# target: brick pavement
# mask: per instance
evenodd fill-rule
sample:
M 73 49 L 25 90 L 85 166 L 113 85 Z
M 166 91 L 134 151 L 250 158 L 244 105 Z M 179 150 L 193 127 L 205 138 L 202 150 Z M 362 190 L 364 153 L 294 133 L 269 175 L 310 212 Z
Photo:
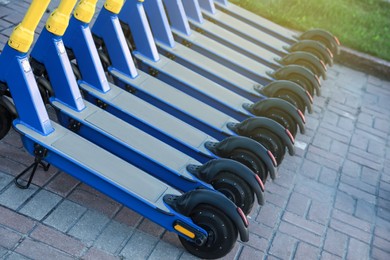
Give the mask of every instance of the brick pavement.
M 328 73 L 329 79 L 323 83 L 322 96 L 315 98 L 314 114 L 308 116 L 307 133 L 297 137 L 297 157 L 287 157 L 279 170 L 279 177 L 273 182 L 267 182 L 266 206 L 255 208 L 250 216 L 250 241 L 245 244 L 238 243 L 227 259 L 390 259 L 390 83 L 336 64 Z M 177 237 L 118 203 L 54 168 L 47 173 L 40 169 L 29 190 L 17 190 L 12 181 L 14 176 L 32 162 L 32 158 L 24 150 L 18 135 L 12 130 L 0 143 L 0 259 L 195 259 L 181 248 Z M 0 6 L 0 49 L 4 45 L 14 24 L 19 22 L 25 11 L 27 1 L 19 0 Z

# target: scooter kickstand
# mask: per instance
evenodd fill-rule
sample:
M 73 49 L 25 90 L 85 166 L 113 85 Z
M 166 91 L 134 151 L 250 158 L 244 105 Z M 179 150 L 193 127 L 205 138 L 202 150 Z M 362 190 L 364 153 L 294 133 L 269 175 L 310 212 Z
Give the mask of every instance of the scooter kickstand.
M 39 165 L 45 170 L 43 171 L 48 171 L 50 167 L 50 163 L 46 164 L 43 161 L 47 153 L 47 149 L 46 149 L 41 146 L 37 144 L 35 146 L 34 154 L 36 155 L 35 158 L 34 162 L 14 178 L 14 182 L 17 187 L 21 189 L 28 189 L 31 184 L 32 181 L 37 169 Z M 22 184 L 20 180 L 20 178 L 26 175 L 32 169 L 28 180 L 26 184 Z

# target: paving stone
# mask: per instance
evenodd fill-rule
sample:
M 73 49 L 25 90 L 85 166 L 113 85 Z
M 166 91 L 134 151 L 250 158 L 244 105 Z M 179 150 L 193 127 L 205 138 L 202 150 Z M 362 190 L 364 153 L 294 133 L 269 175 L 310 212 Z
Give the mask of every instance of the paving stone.
M 312 200 L 316 200 L 322 202 L 328 202 L 332 200 L 333 194 L 334 193 L 333 189 L 316 181 L 305 178 L 297 178 L 297 182 L 295 187 L 295 191 L 300 193 L 312 199 Z
M 85 242 L 92 241 L 96 239 L 108 222 L 109 220 L 106 216 L 96 211 L 88 210 L 77 222 L 70 230 L 68 233 L 69 234 Z
M 166 231 L 165 232 L 162 237 L 161 240 L 172 245 L 176 247 L 182 247 L 177 234 L 172 232 Z
M 257 250 L 254 249 L 249 247 L 244 247 L 240 255 L 240 258 L 238 259 L 263 259 L 264 257 L 264 252 Z
M 133 232 L 133 228 L 131 228 L 125 225 L 115 221 L 110 222 L 99 236 L 97 240 L 95 241 L 94 246 L 112 254 L 115 254 L 116 252 L 121 246 L 124 241 L 131 236 Z
M 22 237 L 18 234 L 17 233 L 4 228 L 1 225 L 0 228 L 0 248 L 11 249 L 17 244 Z
M 339 260 L 343 259 L 340 257 L 325 251 L 322 251 L 321 256 L 321 258 L 319 259 L 324 260 L 334 260 L 341 259 Z
M 299 193 L 294 192 L 291 196 L 287 205 L 286 209 L 290 212 L 294 213 L 301 216 L 304 216 L 308 210 L 310 203 L 310 199 L 307 197 Z
M 348 224 L 349 225 L 353 226 L 362 230 L 366 232 L 370 232 L 371 228 L 371 224 L 363 220 L 357 218 L 349 214 L 343 212 L 339 210 L 335 209 L 332 213 L 332 217 L 335 219 L 340 220 L 340 221 Z
M 1 194 L 0 195 L 0 204 L 14 210 L 18 209 L 21 205 L 25 203 L 38 189 L 38 187 L 34 185 L 32 185 L 27 189 L 20 189 L 15 185 L 11 185 Z
M 159 239 L 150 235 L 138 231 L 133 234 L 133 235 L 121 252 L 120 255 L 121 255 L 126 258 L 131 259 L 145 259 L 151 254 L 159 240 Z
M 344 192 L 352 196 L 357 199 L 361 199 L 365 200 L 370 203 L 375 203 L 376 200 L 376 196 L 374 195 L 349 185 L 344 183 L 340 183 L 339 188 L 339 190 Z
M 79 183 L 79 181 L 69 175 L 64 173 L 59 173 L 45 188 L 52 192 L 53 192 L 63 197 L 67 196 Z
M 28 258 L 22 255 L 15 252 L 13 252 L 7 256 L 6 259 L 9 260 L 28 260 L 32 258 Z
M 383 260 L 388 260 L 390 257 L 390 253 L 388 252 L 386 252 L 375 247 L 374 247 L 371 249 L 371 253 L 372 259 Z
M 301 174 L 302 174 L 311 179 L 318 179 L 321 169 L 321 165 L 317 164 L 317 163 L 306 160 L 305 162 L 304 160 L 301 170 Z
M 346 175 L 342 175 L 340 179 L 341 182 L 358 189 L 373 195 L 376 195 L 377 193 L 377 188 L 374 186 L 366 183 L 361 180 L 361 178 L 354 178 Z
M 60 250 L 74 256 L 80 256 L 86 246 L 80 241 L 74 238 L 62 233 L 59 231 L 45 225 L 39 224 L 30 235 L 30 237 Z
M 117 257 L 108 253 L 92 247 L 88 251 L 82 258 L 82 259 L 89 260 L 111 260 L 122 259 L 119 257 Z
M 331 146 L 332 140 L 332 138 L 326 135 L 316 135 L 313 140 L 313 145 L 314 145 L 327 151 L 329 151 Z
M 342 168 L 342 173 L 353 177 L 359 177 L 361 173 L 362 167 L 362 166 L 355 162 L 348 160 L 346 160 Z
M 300 242 L 298 245 L 297 250 L 294 257 L 296 259 L 317 259 L 319 256 L 320 252 L 319 248 L 313 246 L 305 243 Z
M 367 202 L 367 201 L 359 199 L 360 200 L 357 200 L 355 215 L 356 217 L 366 221 L 372 223 L 375 217 L 375 204 Z
M 12 182 L 13 178 L 13 177 L 7 174 L 0 171 L 0 191 L 4 189 L 8 184 Z
M 364 230 L 359 229 L 347 224 L 334 219 L 332 219 L 330 223 L 330 227 L 334 229 L 357 239 L 358 239 L 363 242 L 368 243 L 369 243 L 371 236 L 371 234 L 363 231 Z
M 59 259 L 64 260 L 69 259 L 69 260 L 73 259 L 72 257 L 47 245 L 44 244 L 30 239 L 26 239 L 16 248 L 16 252 L 33 259 Z
M 120 206 L 120 204 L 116 202 L 112 204 L 112 201 L 109 201 L 88 192 L 79 189 L 75 189 L 68 197 L 68 199 L 90 209 L 95 210 L 104 214 L 109 217 L 111 217 L 115 215 L 115 213 L 119 210 Z
M 283 259 L 288 259 L 292 256 L 295 251 L 297 240 L 294 238 L 285 234 L 277 233 L 273 241 L 270 250 L 269 248 L 269 253 L 274 256 Z
M 53 193 L 43 190 L 41 190 L 30 200 L 21 208 L 20 213 L 31 217 L 38 220 L 42 220 L 60 201 L 62 198 L 59 196 Z
M 345 144 L 336 140 L 333 140 L 330 150 L 330 152 L 331 152 L 335 154 L 340 156 L 345 157 L 345 156 L 348 152 L 348 145 Z
M 271 204 L 265 204 L 261 209 L 256 219 L 256 221 L 261 222 L 261 223 L 270 227 L 274 227 L 276 224 L 278 220 L 281 213 L 281 208 L 279 208 Z
M 153 236 L 160 237 L 164 232 L 166 230 L 159 225 L 153 222 L 148 219 L 144 218 L 141 223 L 138 227 L 139 230 L 145 233 L 149 234 Z
M 156 246 L 149 257 L 148 256 L 148 260 L 162 260 L 167 259 L 165 260 L 177 259 L 183 252 L 183 250 L 184 249 L 175 247 L 167 243 L 160 241 Z
M 87 209 L 77 204 L 70 201 L 64 200 L 44 221 L 44 223 L 57 229 L 63 232 L 65 232 L 71 228 L 84 213 Z
M 361 174 L 361 178 L 360 178 L 362 182 L 367 183 L 373 186 L 377 186 L 381 175 L 380 172 L 376 171 L 366 167 L 363 167 L 362 170 Z
M 321 243 L 321 236 L 319 236 L 302 228 L 284 221 L 282 221 L 279 227 L 279 231 L 284 233 L 297 239 L 305 242 L 318 247 Z
M 325 226 L 321 225 L 317 223 L 306 219 L 300 216 L 287 212 L 285 212 L 283 216 L 283 220 L 290 223 L 290 224 L 295 225 L 301 228 L 309 231 L 318 235 L 322 236 L 325 230 Z
M 320 174 L 319 181 L 323 184 L 327 185 L 331 187 L 334 187 L 336 183 L 338 176 L 337 172 L 334 170 L 330 169 L 326 167 L 323 167 Z
M 321 224 L 325 225 L 329 221 L 330 209 L 330 205 L 327 203 L 315 201 L 312 201 L 309 210 L 307 217 L 308 219 Z
M 324 249 L 333 254 L 342 257 L 345 255 L 347 247 L 348 239 L 347 235 L 341 233 L 332 229 L 328 229 L 327 235 L 326 236 L 324 245 Z
M 4 259 L 3 258 L 5 259 L 5 255 L 7 254 L 8 250 L 0 246 L 0 258 Z
M 6 208 L 0 206 L 0 224 L 5 226 L 9 228 L 24 234 L 28 233 L 36 224 L 36 222 L 26 217 L 12 211 Z
M 370 140 L 366 135 L 354 133 L 351 140 L 350 145 L 358 148 L 362 150 L 366 150 L 368 149 L 369 141 Z
M 390 241 L 388 240 L 383 239 L 379 237 L 374 237 L 373 244 L 376 247 L 382 250 L 390 253 Z M 389 237 L 388 239 L 390 239 Z
M 361 260 L 369 259 L 369 253 L 370 249 L 369 245 L 353 238 L 351 238 L 349 242 L 347 257 L 347 259 L 356 260 L 362 259 Z

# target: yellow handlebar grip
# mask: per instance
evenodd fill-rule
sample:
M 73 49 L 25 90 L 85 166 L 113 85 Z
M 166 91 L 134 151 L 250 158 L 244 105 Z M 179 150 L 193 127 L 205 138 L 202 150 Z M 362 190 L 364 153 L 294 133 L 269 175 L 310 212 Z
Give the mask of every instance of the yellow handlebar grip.
M 46 29 L 50 32 L 58 36 L 63 36 L 67 27 L 69 23 L 69 21 L 70 15 L 77 1 L 78 0 L 62 0 L 60 4 L 57 9 L 54 10 L 48 19 L 46 23 Z
M 111 12 L 115 14 L 119 14 L 120 11 L 124 3 L 124 0 L 107 0 L 104 5 L 105 9 L 106 9 Z
M 74 17 L 80 21 L 86 23 L 90 23 L 92 19 L 95 12 L 96 5 L 98 1 L 99 0 L 81 0 L 77 6 L 76 7 L 74 13 Z
M 22 22 L 16 27 L 11 35 L 9 40 L 8 45 L 17 51 L 26 53 L 30 48 L 33 42 L 34 36 L 34 32 L 37 26 L 48 6 L 51 0 L 34 0 L 30 6 Z

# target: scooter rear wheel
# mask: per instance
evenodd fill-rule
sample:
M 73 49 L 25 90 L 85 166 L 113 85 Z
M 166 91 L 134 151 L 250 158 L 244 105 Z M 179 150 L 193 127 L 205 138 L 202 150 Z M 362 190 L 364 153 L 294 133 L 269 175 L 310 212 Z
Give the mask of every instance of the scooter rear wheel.
M 289 130 L 291 134 L 295 137 L 298 131 L 298 127 L 297 124 L 291 116 L 278 109 L 271 109 L 267 115 L 268 118 L 272 119 L 280 124 Z
M 198 225 L 208 232 L 207 242 L 200 246 L 179 236 L 180 241 L 185 249 L 189 251 L 192 254 L 200 258 L 207 259 L 214 259 L 223 257 L 231 251 L 235 244 L 238 236 L 238 232 L 237 229 L 231 220 L 221 211 L 207 204 L 200 204 L 191 212 L 190 217 L 194 223 Z
M 228 158 L 237 161 L 243 164 L 249 168 L 256 174 L 259 176 L 264 184 L 268 176 L 268 170 L 266 166 L 263 161 L 260 160 L 256 155 L 242 149 L 235 149 L 225 158 Z
M 225 173 L 219 174 L 216 179 L 215 179 L 210 183 L 215 189 L 223 194 L 237 206 L 241 208 L 246 215 L 250 213 L 252 209 L 254 202 L 254 193 L 248 184 L 243 180 L 235 175 L 230 173 L 226 172 Z
M 284 100 L 290 103 L 304 113 L 305 113 L 306 109 L 306 106 L 304 101 L 297 95 L 294 92 L 286 90 L 279 90 L 279 91 L 275 93 L 274 97 L 276 97 Z
M 9 132 L 12 122 L 12 116 L 10 112 L 2 105 L 0 105 L 0 140 L 5 137 L 8 132 Z
M 271 151 L 274 156 L 276 160 L 278 165 L 280 165 L 281 164 L 283 160 L 285 155 L 286 147 L 277 135 L 266 129 L 261 129 L 253 132 L 253 134 L 251 133 L 249 137 L 254 140 L 260 143 L 266 148 L 270 151 Z

